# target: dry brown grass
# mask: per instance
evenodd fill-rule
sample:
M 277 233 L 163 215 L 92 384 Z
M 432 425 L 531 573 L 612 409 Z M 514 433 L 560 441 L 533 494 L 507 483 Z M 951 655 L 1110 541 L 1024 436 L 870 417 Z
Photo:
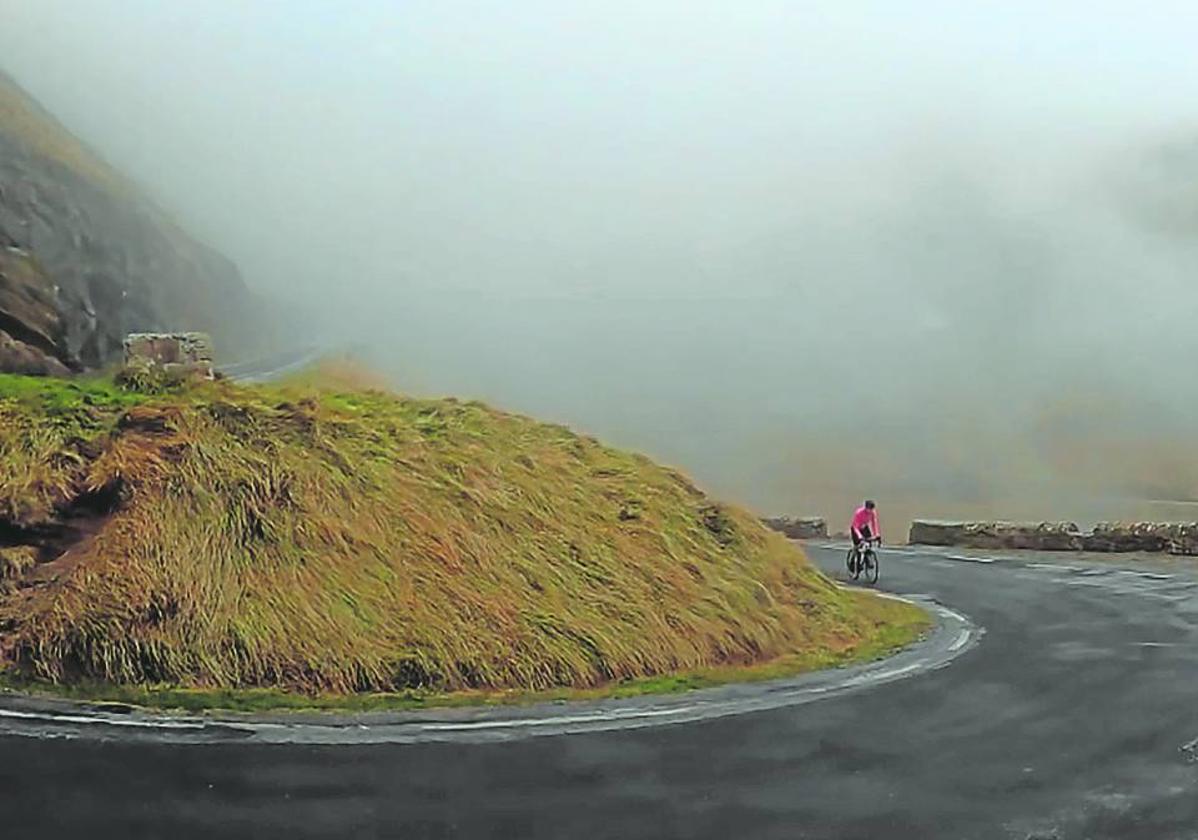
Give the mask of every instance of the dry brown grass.
M 874 616 L 812 568 L 798 551 L 741 510 L 712 502 L 679 473 L 569 431 L 471 403 L 415 400 L 375 391 L 325 390 L 311 385 L 243 388 L 219 383 L 171 395 L 128 395 L 101 383 L 82 387 L 0 376 L 0 521 L 27 529 L 86 515 L 96 521 L 66 553 L 23 571 L 17 587 L 0 598 L 0 643 L 10 664 L 38 678 L 213 687 L 271 686 L 310 692 L 578 687 L 803 653 L 843 653 L 878 633 Z

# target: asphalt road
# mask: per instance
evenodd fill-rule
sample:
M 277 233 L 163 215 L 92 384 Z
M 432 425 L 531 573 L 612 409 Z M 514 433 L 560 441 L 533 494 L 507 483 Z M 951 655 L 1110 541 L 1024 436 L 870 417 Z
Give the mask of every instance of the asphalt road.
M 261 358 L 218 365 L 221 373 L 232 380 L 249 383 L 267 381 L 299 371 L 323 357 L 331 354 L 330 348 L 311 347 L 285 351 Z
M 928 595 L 966 614 L 986 630 L 981 642 L 941 668 L 823 700 L 751 713 L 645 728 L 524 738 L 490 743 L 398 743 L 352 746 L 232 743 L 190 744 L 0 736 L 0 800 L 5 837 L 105 837 L 614 838 L 1198 838 L 1198 745 L 1198 663 L 1198 581 L 1177 570 L 1166 574 L 1023 563 L 973 563 L 926 554 L 884 552 L 882 589 Z M 813 550 L 815 560 L 838 570 L 841 551 Z

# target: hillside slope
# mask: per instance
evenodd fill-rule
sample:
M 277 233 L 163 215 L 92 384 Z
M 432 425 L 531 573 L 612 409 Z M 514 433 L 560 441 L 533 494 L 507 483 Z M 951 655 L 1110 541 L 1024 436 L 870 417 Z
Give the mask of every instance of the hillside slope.
M 125 332 L 154 329 L 201 329 L 213 332 L 219 349 L 230 351 L 258 349 L 266 309 L 245 287 L 234 265 L 214 251 L 188 237 L 128 181 L 97 157 L 7 77 L 0 73 L 0 370 L 50 373 L 102 365 L 118 355 Z
M 680 474 L 569 431 L 471 403 L 407 399 L 375 391 L 338 392 L 213 384 L 173 395 L 128 394 L 102 382 L 85 385 L 9 376 L 0 378 L 0 650 L 8 667 L 42 679 L 210 687 L 268 686 L 310 692 L 577 687 L 714 665 L 757 663 L 793 653 L 840 655 L 878 638 L 882 622 L 860 597 L 850 597 L 811 567 L 799 551 L 744 512 L 711 501 Z

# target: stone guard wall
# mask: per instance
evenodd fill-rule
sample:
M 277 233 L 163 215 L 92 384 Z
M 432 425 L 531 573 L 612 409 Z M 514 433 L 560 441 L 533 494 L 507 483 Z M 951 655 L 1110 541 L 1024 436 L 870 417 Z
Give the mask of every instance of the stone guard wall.
M 129 366 L 148 365 L 162 368 L 168 371 L 189 373 L 209 379 L 214 377 L 212 343 L 208 334 L 197 332 L 176 333 L 134 333 L 127 336 L 124 342 L 124 365 Z
M 793 518 L 787 516 L 764 518 L 762 522 L 768 527 L 792 539 L 826 539 L 828 535 L 826 521 L 819 517 L 807 517 Z
M 1144 522 L 1122 523 L 1100 523 L 1090 532 L 1082 532 L 1074 522 L 948 522 L 929 520 L 914 520 L 911 525 L 908 542 L 912 544 L 988 549 L 1025 549 L 1049 551 L 1136 552 L 1168 553 L 1178 555 L 1198 555 L 1198 523 L 1158 523 Z

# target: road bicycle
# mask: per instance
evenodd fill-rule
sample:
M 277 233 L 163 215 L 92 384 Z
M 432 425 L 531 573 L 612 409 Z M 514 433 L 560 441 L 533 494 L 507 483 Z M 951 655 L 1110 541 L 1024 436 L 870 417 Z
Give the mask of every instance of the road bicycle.
M 879 561 L 875 547 L 880 544 L 880 540 L 873 538 L 860 543 L 850 548 L 846 557 L 846 563 L 849 573 L 853 580 L 857 580 L 864 576 L 866 582 L 873 584 L 877 582 L 879 575 Z

